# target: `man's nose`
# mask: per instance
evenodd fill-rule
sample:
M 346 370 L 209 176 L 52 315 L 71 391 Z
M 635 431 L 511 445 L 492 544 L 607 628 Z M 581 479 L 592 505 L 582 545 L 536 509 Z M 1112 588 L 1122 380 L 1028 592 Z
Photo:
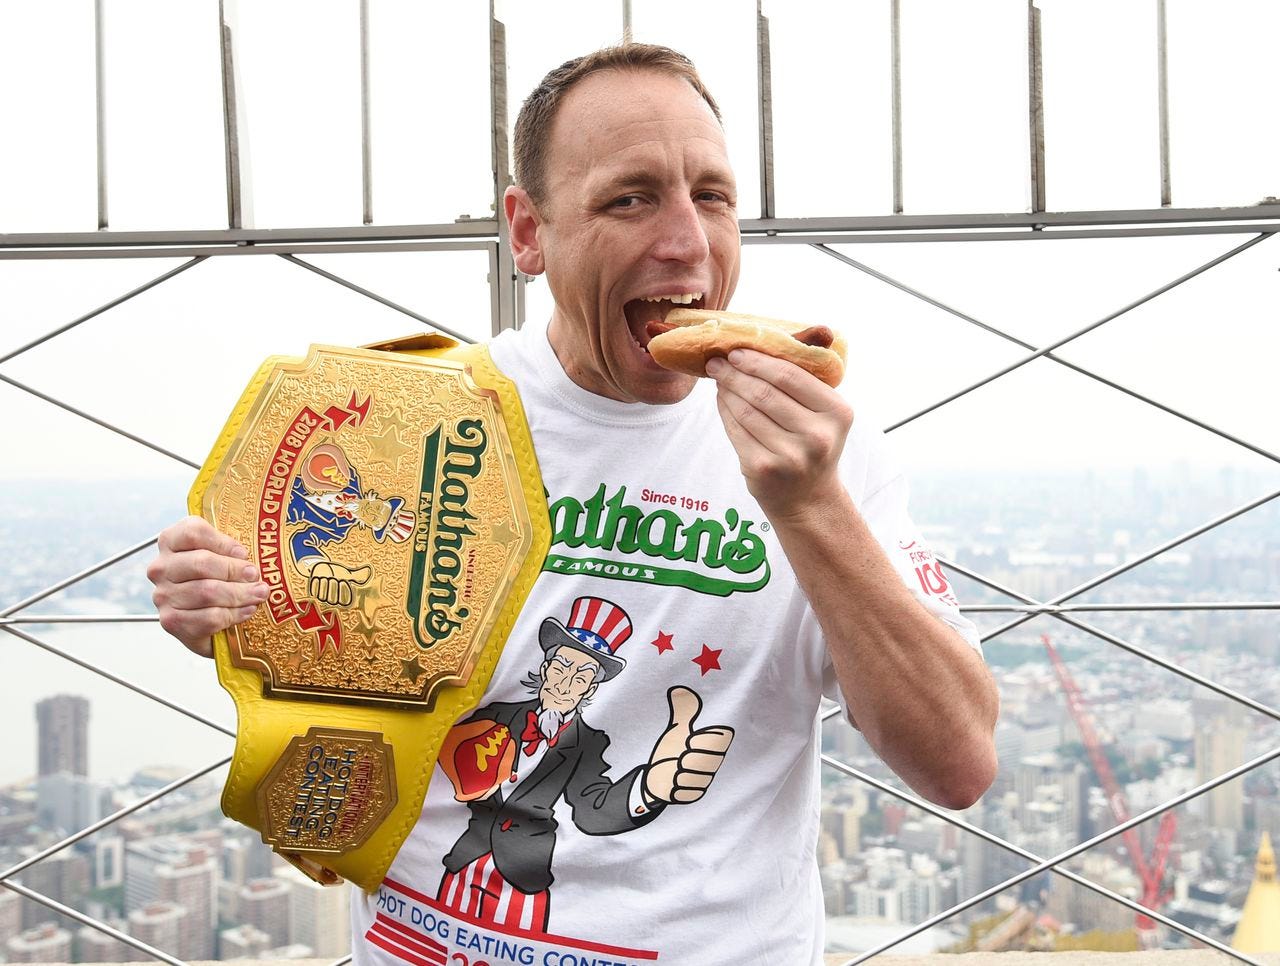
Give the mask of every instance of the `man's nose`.
M 692 199 L 685 198 L 664 205 L 658 235 L 653 248 L 653 255 L 662 260 L 672 260 L 691 265 L 701 264 L 709 255 L 709 240 L 699 209 Z

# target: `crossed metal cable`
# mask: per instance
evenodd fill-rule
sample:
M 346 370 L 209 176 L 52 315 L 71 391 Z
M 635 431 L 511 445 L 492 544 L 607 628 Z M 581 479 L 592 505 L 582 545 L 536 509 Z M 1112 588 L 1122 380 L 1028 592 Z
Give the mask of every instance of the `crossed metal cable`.
M 156 544 L 158 535 L 129 547 L 1 610 L 0 629 L 219 731 L 234 737 L 232 730 L 158 694 L 81 659 L 14 626 L 19 623 L 145 621 L 159 620 L 149 615 L 79 616 L 73 618 L 56 615 L 20 619 L 13 616 L 38 602 Z M 230 755 L 178 780 L 1 872 L 0 885 L 173 966 L 187 966 L 180 960 L 11 879 L 44 858 L 66 848 L 230 761 Z M 209 256 L 197 256 L 72 320 L 0 356 L 0 365 L 195 267 Z M 1 373 L 1 381 L 196 470 L 200 464 Z M 464 342 L 474 341 L 467 336 L 291 254 L 281 254 L 284 259 Z M 332 966 L 342 966 L 350 961 L 350 955 L 336 961 Z
M 878 280 L 1031 352 L 1009 365 L 887 427 L 886 431 L 897 429 L 1041 357 L 1044 357 L 1280 464 L 1280 456 L 1053 354 L 1053 351 L 1165 293 L 1271 237 L 1272 232 L 1263 232 L 1122 308 L 1040 349 L 994 326 L 987 324 L 821 243 L 811 246 Z M 824 763 L 889 793 L 1005 849 L 1040 864 L 915 926 L 910 930 L 848 961 L 845 966 L 862 962 L 1044 870 L 1049 869 L 1247 963 L 1256 961 L 1171 919 L 1061 868 L 1058 864 L 1148 819 L 1280 756 L 1278 748 L 1055 857 L 1044 860 L 880 782 L 824 754 Z M 985 643 L 1044 612 L 1159 666 L 1279 721 L 1280 712 L 1079 620 L 1069 617 L 1059 605 L 1167 551 L 1280 496 L 1278 490 L 1222 515 L 1043 603 L 946 560 L 945 565 L 1028 606 L 1027 612 L 982 636 Z M 1143 605 L 1143 609 L 1172 609 L 1171 605 Z M 1228 609 L 1228 605 L 1201 605 L 1213 609 Z M 1257 606 L 1274 608 L 1277 604 L 1261 602 Z M 826 719 L 838 712 L 838 708 L 824 714 Z
M 1280 464 L 1277 455 L 1057 356 L 1053 351 L 1267 239 L 1271 233 L 1262 233 L 1115 312 L 1041 349 L 938 301 L 821 243 L 815 248 L 875 278 L 1030 351 L 1029 355 L 887 428 L 894 430 L 1042 356 Z M 1041 864 L 932 918 L 851 962 L 861 962 L 1017 883 L 1049 869 L 1132 908 L 1138 909 L 1167 925 L 1248 963 L 1254 960 L 1058 866 L 1063 861 L 1159 813 L 1280 756 L 1280 749 L 1230 772 L 1058 856 L 1045 861 L 824 755 L 824 763 L 922 808 L 997 845 Z M 948 561 L 947 566 L 1030 606 L 1028 612 L 984 636 L 987 641 L 1044 612 L 1280 721 L 1280 713 L 1120 639 L 1068 617 L 1057 605 L 1280 495 L 1278 491 L 1231 512 L 1047 602 L 1035 601 Z M 0 628 L 223 732 L 227 729 L 149 691 L 102 670 L 17 629 L 14 613 L 156 543 L 152 537 L 1 611 Z M 12 875 L 194 779 L 226 763 L 224 759 L 62 841 L 1 874 L 0 884 L 172 964 L 181 962 L 8 879 Z M 208 256 L 198 256 L 94 310 L 0 357 L 1 364 L 189 269 Z M 284 259 L 461 340 L 471 342 L 466 336 L 358 285 L 287 253 Z M 0 373 L 0 380 L 196 469 L 198 464 Z M 115 619 L 148 620 L 146 614 Z M 1150 605 L 1148 609 L 1171 609 L 1169 605 Z

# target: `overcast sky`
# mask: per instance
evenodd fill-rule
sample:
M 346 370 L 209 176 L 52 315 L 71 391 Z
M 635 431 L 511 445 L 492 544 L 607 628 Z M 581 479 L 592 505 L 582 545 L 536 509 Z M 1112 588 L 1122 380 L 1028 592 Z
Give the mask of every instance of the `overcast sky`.
M 416 322 L 275 257 L 215 257 L 123 306 L 5 364 L 0 371 L 200 462 L 247 379 L 268 354 L 302 354 L 310 342 L 353 344 L 416 329 Z M 1026 5 L 1022 0 L 901 0 L 905 201 L 907 214 L 1027 211 L 1028 200 Z M 234 33 L 248 133 L 245 160 L 255 227 L 359 224 L 361 213 L 357 0 L 240 3 Z M 216 228 L 226 224 L 215 1 L 106 0 L 109 206 L 112 229 Z M 491 215 L 486 4 L 371 0 L 375 221 L 424 224 Z M 888 1 L 767 3 L 771 23 L 779 216 L 887 214 L 891 209 Z M 1063 349 L 1063 357 L 1276 452 L 1280 446 L 1269 382 L 1280 342 L 1275 325 L 1280 242 L 1268 241 Z M 1154 0 L 1042 0 L 1049 210 L 1159 207 Z M 1123 240 L 845 245 L 844 252 L 1036 347 L 1078 329 L 1247 240 L 1247 234 Z M 860 416 L 886 426 L 1009 364 L 1025 351 L 802 245 L 747 246 L 736 309 L 839 325 L 851 341 L 848 392 Z M 1226 463 L 1267 467 L 1269 462 L 1044 359 L 896 432 L 905 461 L 916 468 Z M 1268 119 L 1278 94 L 1271 45 L 1280 31 L 1280 5 L 1262 0 L 1168 0 L 1173 201 L 1176 206 L 1247 205 L 1280 193 L 1280 132 Z M 0 5 L 0 129 L 11 148 L 0 154 L 0 232 L 92 230 L 95 216 L 92 1 Z M 722 105 L 745 218 L 757 217 L 755 2 L 634 0 L 635 36 L 689 52 Z M 1 384 L 8 450 L 0 476 L 167 475 L 189 479 L 190 470 Z M 175 258 L 0 262 L 0 354 L 183 262 Z M 431 317 L 483 337 L 490 323 L 485 254 L 316 255 L 313 261 Z M 502 3 L 508 34 L 511 112 L 548 67 L 621 36 L 620 2 Z M 529 317 L 543 320 L 551 310 L 545 282 L 528 287 Z

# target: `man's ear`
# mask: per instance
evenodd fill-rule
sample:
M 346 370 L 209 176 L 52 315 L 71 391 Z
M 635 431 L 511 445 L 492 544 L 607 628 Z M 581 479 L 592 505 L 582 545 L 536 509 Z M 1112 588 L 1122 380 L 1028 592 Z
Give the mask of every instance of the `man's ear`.
M 510 244 L 516 267 L 526 275 L 541 275 L 544 270 L 544 260 L 538 235 L 542 219 L 527 191 L 515 185 L 508 187 L 504 194 L 504 208 L 509 227 Z
M 598 683 L 593 683 L 590 687 L 584 694 L 582 700 L 590 700 L 598 689 Z

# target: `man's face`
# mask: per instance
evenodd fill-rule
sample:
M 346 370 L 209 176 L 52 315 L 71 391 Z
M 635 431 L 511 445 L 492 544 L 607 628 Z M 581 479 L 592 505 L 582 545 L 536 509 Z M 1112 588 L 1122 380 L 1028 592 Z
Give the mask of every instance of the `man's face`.
M 669 296 L 695 296 L 692 307 L 726 308 L 737 282 L 740 260 L 735 184 L 722 131 L 708 105 L 684 78 L 648 71 L 604 71 L 586 77 L 565 96 L 554 121 L 548 155 L 546 196 L 537 208 L 536 250 L 556 303 L 549 336 L 563 367 L 577 384 L 597 394 L 626 401 L 669 403 L 682 399 L 693 387 L 694 377 L 661 369 L 646 352 L 646 322 L 663 319 L 672 306 Z
M 543 682 L 538 695 L 543 709 L 556 710 L 566 714 L 575 710 L 582 700 L 591 696 L 596 688 L 595 680 L 601 663 L 586 653 L 573 648 L 561 646 L 551 653 L 544 664 L 542 676 Z

